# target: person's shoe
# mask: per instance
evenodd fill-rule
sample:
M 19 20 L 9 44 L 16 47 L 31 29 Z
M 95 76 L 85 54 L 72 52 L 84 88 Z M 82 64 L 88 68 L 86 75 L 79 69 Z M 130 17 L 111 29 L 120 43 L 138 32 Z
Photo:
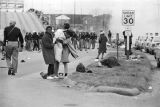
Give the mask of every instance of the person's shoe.
M 97 56 L 95 59 L 99 59 Z
M 11 75 L 15 76 L 15 73 L 12 72 Z
M 40 74 L 43 79 L 47 79 L 47 74 L 46 74 L 42 72 Z
M 26 61 L 25 60 L 21 60 L 22 63 Z
M 1 58 L 1 60 L 5 60 L 5 58 Z
M 59 77 L 58 76 L 54 76 L 53 79 L 58 79 Z
M 64 76 L 67 77 L 68 75 L 68 73 L 65 73 Z
M 12 73 L 11 69 L 8 70 L 8 75 L 11 75 Z
M 47 79 L 50 80 L 55 78 L 51 76 L 48 76 Z

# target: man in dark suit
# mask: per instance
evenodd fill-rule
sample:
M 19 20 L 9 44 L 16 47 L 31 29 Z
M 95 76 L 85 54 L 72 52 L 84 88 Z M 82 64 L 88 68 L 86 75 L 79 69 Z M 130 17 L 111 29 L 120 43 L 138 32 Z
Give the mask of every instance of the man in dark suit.
M 4 30 L 4 49 L 6 52 L 6 59 L 7 65 L 9 69 L 8 70 L 8 75 L 15 75 L 16 72 L 17 74 L 18 60 L 18 50 L 19 44 L 22 49 L 23 47 L 24 40 L 21 32 L 19 28 L 15 27 L 16 23 L 15 21 L 10 21 L 10 26 L 6 27 Z

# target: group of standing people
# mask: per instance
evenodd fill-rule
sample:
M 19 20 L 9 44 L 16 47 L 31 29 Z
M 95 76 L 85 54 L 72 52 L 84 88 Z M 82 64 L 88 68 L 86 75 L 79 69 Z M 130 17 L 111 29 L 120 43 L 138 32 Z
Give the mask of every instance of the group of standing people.
M 97 36 L 95 32 L 90 32 L 92 33 L 86 32 L 80 32 L 79 35 L 79 49 L 81 52 L 84 48 L 86 50 L 91 48 L 94 49 L 95 49 L 96 39 L 97 41 Z
M 71 38 L 74 36 L 73 31 L 69 30 L 70 26 L 68 23 L 64 23 L 64 26 L 59 29 L 54 33 L 52 31 L 52 27 L 50 26 L 47 27 L 44 36 L 42 38 L 42 52 L 45 63 L 48 65 L 48 72 L 46 73 L 40 73 L 43 78 L 46 79 L 46 78 L 49 79 L 58 78 L 58 74 L 59 68 L 60 63 L 63 63 L 64 67 L 64 77 L 67 77 L 68 73 L 69 53 L 70 54 L 75 58 L 79 57 L 78 56 L 74 48 L 71 44 Z
M 97 36 L 95 32 L 89 32 L 91 33 L 87 32 L 79 32 L 74 34 L 76 35 L 74 37 L 73 35 L 72 42 L 72 43 L 75 49 L 79 49 L 81 52 L 84 48 L 86 50 L 91 48 L 94 49 L 95 49 L 96 39 L 97 41 Z
M 31 33 L 32 32 L 27 32 L 24 39 L 25 39 L 26 45 L 25 44 L 25 49 L 28 51 L 36 51 L 34 50 L 39 51 L 40 51 L 41 47 L 41 44 L 42 38 L 44 34 L 44 32 L 38 32 L 40 33 L 35 32 Z

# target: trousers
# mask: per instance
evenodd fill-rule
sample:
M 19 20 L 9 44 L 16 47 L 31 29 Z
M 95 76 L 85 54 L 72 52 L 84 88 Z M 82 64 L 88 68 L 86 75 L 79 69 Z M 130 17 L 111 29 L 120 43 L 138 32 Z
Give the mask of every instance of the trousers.
M 49 76 L 54 74 L 54 64 L 49 64 L 48 67 L 48 71 L 47 75 Z
M 18 63 L 18 42 L 8 42 L 8 43 L 6 47 L 6 59 L 7 65 L 9 69 L 13 69 L 12 73 L 13 71 L 13 73 L 17 73 Z

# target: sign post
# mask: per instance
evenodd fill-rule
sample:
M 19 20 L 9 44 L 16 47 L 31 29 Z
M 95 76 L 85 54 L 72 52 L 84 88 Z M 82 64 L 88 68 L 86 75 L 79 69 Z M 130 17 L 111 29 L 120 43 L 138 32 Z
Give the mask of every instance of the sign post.
M 131 31 L 130 30 L 126 30 L 125 33 L 125 34 L 127 37 L 127 46 L 126 44 L 127 48 L 126 52 L 127 50 L 127 61 L 129 59 L 130 49 L 130 44 L 131 40 L 130 42 Z
M 130 49 L 130 41 L 131 43 L 130 39 L 131 41 L 130 37 L 132 34 L 130 29 L 129 31 L 129 27 L 132 26 L 136 25 L 135 24 L 135 10 L 122 10 L 122 24 L 123 26 L 127 26 L 126 30 L 125 28 L 125 34 L 123 35 L 127 37 L 126 40 L 127 38 L 126 42 L 127 42 L 126 47 L 127 61 L 129 59 Z
M 119 34 L 118 32 L 116 36 L 117 44 L 117 60 L 119 59 L 118 56 L 119 58 L 118 51 L 119 39 Z

